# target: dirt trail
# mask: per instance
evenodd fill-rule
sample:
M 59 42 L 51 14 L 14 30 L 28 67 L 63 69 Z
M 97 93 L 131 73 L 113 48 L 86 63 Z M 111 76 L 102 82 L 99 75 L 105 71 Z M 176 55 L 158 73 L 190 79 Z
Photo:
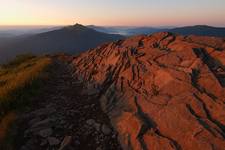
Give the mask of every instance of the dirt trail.
M 16 149 L 27 150 L 66 150 L 88 150 L 121 149 L 117 139 L 117 133 L 113 131 L 108 118 L 101 110 L 99 100 L 99 94 L 91 94 L 88 90 L 84 88 L 83 84 L 77 80 L 72 75 L 72 68 L 67 64 L 57 60 L 51 68 L 51 74 L 52 76 L 45 84 L 40 95 L 33 98 L 34 104 L 32 111 L 25 112 L 19 121 L 19 131 Z

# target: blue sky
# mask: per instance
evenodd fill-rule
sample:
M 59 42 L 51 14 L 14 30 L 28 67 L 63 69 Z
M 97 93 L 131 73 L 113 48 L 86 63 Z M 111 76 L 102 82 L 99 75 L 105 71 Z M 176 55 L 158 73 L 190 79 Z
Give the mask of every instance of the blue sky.
M 200 24 L 205 24 L 217 26 L 225 26 L 225 0 L 0 0 L 0 25 L 65 25 L 72 24 L 77 22 L 86 25 L 90 24 L 103 25 L 114 25 L 137 26 L 178 26 Z

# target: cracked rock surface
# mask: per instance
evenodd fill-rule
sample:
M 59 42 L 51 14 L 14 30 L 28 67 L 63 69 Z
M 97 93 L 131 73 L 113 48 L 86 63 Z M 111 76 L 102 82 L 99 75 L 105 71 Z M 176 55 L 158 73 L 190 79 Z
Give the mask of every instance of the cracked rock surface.
M 81 54 L 73 59 L 72 64 L 75 71 L 73 75 L 79 79 L 89 89 L 89 93 L 99 93 L 101 106 L 103 110 L 110 119 L 114 129 L 119 133 L 118 137 L 123 149 L 132 149 L 139 150 L 143 149 L 160 150 L 225 150 L 225 39 L 211 37 L 189 36 L 180 36 L 164 32 L 155 34 L 148 36 L 138 36 L 103 45 Z M 98 124 L 92 120 L 88 120 L 88 124 L 98 129 Z M 103 126 L 105 133 L 110 134 L 111 129 Z

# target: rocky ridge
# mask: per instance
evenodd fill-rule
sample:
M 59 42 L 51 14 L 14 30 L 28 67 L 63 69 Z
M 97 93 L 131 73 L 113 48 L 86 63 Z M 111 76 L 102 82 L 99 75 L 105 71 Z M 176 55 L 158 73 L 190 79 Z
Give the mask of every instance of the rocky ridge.
M 93 89 L 101 95 L 100 99 L 101 107 L 108 116 L 114 128 L 119 134 L 119 141 L 124 149 L 133 149 L 137 150 L 141 149 L 168 150 L 191 150 L 225 150 L 225 46 L 225 39 L 221 38 L 193 36 L 182 36 L 176 35 L 166 32 L 162 32 L 147 36 L 137 36 L 111 43 L 103 45 L 84 53 L 74 58 L 72 64 L 75 70 L 73 74 L 83 82 L 87 89 Z

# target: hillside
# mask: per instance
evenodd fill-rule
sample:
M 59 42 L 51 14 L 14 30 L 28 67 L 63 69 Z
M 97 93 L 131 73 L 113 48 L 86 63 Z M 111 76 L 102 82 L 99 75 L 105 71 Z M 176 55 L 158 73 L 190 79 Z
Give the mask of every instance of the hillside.
M 29 105 L 31 103 L 30 98 L 34 96 L 38 95 L 39 90 L 41 85 L 41 81 L 45 78 L 44 72 L 51 62 L 50 58 L 46 57 L 37 57 L 29 55 L 23 55 L 17 56 L 14 60 L 7 64 L 0 66 L 0 149 L 8 150 L 12 148 L 11 141 L 15 138 L 14 136 L 10 137 L 9 133 L 11 126 L 15 124 L 15 120 L 19 115 L 20 111 L 26 109 Z
M 176 35 L 167 32 L 163 32 L 147 36 L 138 36 L 97 47 L 74 58 L 73 63 L 75 71 L 73 76 L 77 76 L 89 89 L 96 89 L 100 95 L 100 101 L 102 108 L 109 118 L 114 128 L 118 133 L 119 141 L 124 149 L 132 149 L 139 150 L 143 149 L 162 150 L 182 149 L 183 150 L 209 150 L 213 149 L 220 150 L 224 150 L 225 144 L 225 44 L 224 39 L 211 37 L 189 36 L 185 37 Z
M 12 38 L 11 40 L 7 39 L 7 42 L 0 42 L 0 62 L 4 62 L 3 61 L 11 58 L 16 56 L 18 54 L 28 53 L 39 54 L 48 54 L 60 52 L 68 53 L 72 54 L 76 54 L 86 50 L 90 48 L 93 48 L 97 46 L 106 42 L 111 42 L 123 38 L 122 36 L 103 33 L 88 28 L 79 24 L 75 24 L 77 25 L 65 27 L 60 29 L 47 32 L 33 35 L 26 36 L 21 36 Z
M 176 28 L 169 30 L 168 31 L 170 32 L 179 34 L 184 35 L 191 35 L 208 36 L 221 37 L 225 37 L 225 28 L 219 27 L 221 28 L 217 27 L 213 27 L 204 25 L 195 25 L 197 26 L 192 26 Z

